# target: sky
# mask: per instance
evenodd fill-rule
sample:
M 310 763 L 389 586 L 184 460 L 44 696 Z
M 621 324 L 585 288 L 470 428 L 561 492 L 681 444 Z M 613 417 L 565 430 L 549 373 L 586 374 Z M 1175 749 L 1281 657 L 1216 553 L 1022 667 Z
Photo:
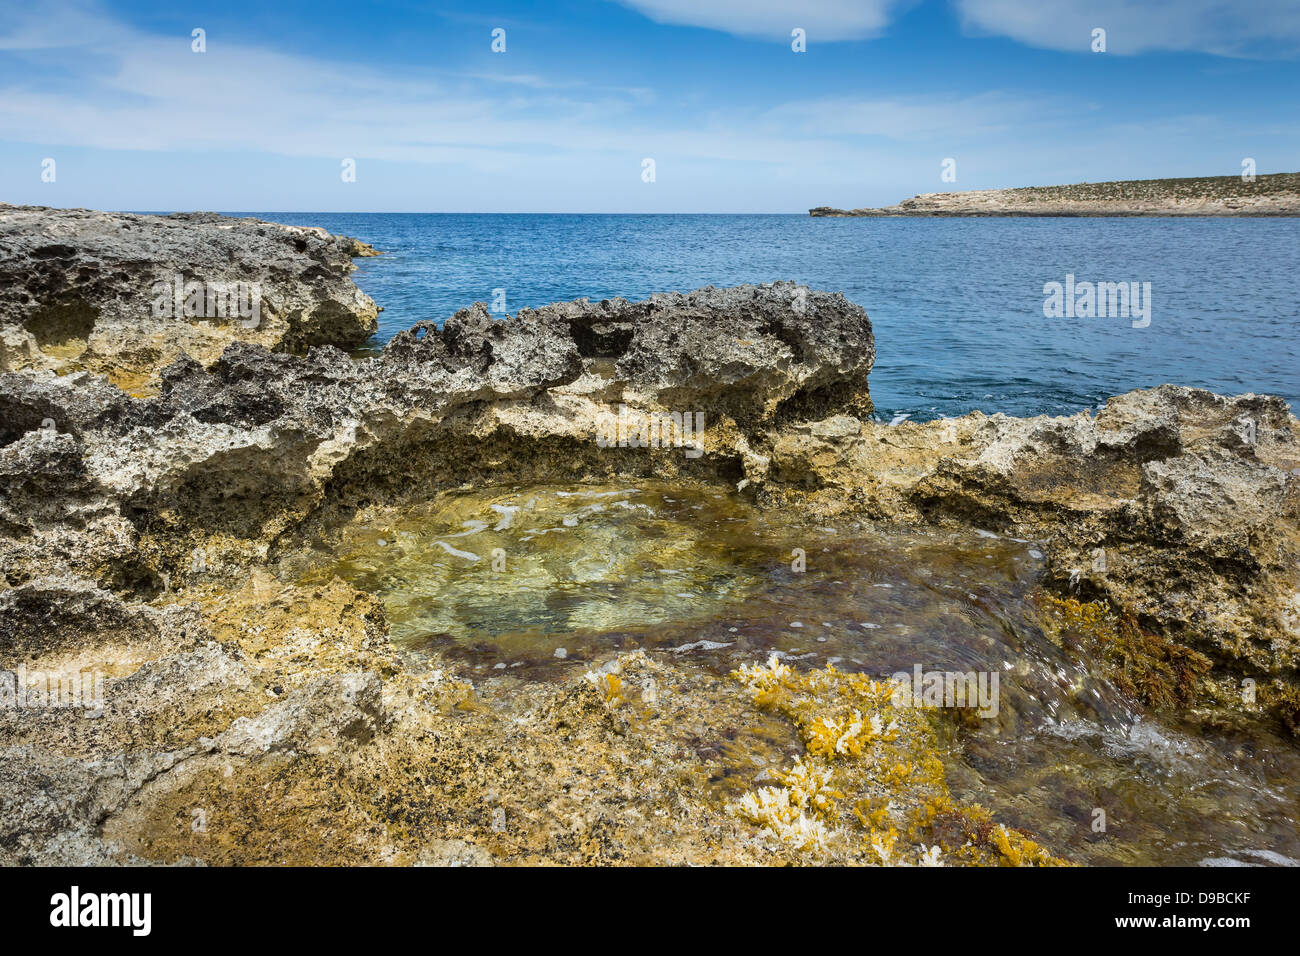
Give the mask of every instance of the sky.
M 882 206 L 924 192 L 1139 178 L 1238 174 L 1249 157 L 1259 173 L 1300 170 L 1300 0 L 797 0 L 558 0 L 550 3 L 387 0 L 222 0 L 212 3 L 0 0 L 0 202 L 143 210 L 802 213 L 816 206 Z

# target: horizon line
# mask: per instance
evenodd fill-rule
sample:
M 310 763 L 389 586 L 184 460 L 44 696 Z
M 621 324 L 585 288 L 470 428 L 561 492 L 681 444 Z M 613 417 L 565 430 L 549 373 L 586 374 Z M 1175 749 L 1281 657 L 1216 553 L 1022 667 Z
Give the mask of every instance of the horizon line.
M 219 215 L 230 215 L 253 212 L 282 215 L 498 215 L 538 216 L 549 215 L 617 216 L 633 215 L 640 216 L 665 216 L 688 215 L 731 216 L 769 215 L 774 216 L 807 216 L 809 212 L 700 212 L 677 211 L 665 212 L 605 211 L 453 211 L 442 210 L 426 211 L 370 210 L 269 210 L 218 210 L 196 209 L 192 210 L 173 210 L 165 212 L 156 210 L 102 210 L 145 215 L 165 215 L 174 213 L 201 212 L 213 212 Z M 74 208 L 70 207 L 51 207 L 56 208 Z

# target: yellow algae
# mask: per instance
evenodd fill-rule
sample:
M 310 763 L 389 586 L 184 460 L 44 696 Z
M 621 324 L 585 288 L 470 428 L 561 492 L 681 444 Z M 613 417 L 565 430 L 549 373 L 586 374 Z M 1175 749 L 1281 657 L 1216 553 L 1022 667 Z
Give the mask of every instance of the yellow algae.
M 1067 865 L 1022 833 L 995 824 L 983 808 L 954 805 L 929 717 L 920 709 L 894 706 L 902 685 L 828 667 L 799 673 L 773 655 L 766 665 L 745 664 L 731 675 L 748 690 L 756 706 L 780 713 L 794 724 L 807 750 L 789 770 L 776 772 L 780 787 L 762 787 L 729 804 L 728 812 L 759 827 L 762 834 L 787 846 L 817 856 L 833 850 L 836 859 L 877 864 Z
M 828 833 L 825 823 L 821 820 L 807 815 L 797 801 L 797 791 L 791 788 L 764 787 L 746 795 L 728 807 L 730 812 L 759 826 L 786 845 L 799 850 L 826 849 Z
M 619 674 L 611 672 L 587 672 L 584 676 L 585 680 L 598 690 L 606 704 L 616 706 L 624 701 L 622 680 Z

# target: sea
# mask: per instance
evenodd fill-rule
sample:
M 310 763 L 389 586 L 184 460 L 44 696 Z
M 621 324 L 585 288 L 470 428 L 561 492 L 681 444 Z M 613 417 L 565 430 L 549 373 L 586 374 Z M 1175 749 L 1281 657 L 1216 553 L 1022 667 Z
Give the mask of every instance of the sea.
M 477 300 L 496 307 L 502 318 L 518 310 L 581 297 L 643 299 L 656 292 L 788 280 L 843 294 L 869 312 L 878 354 L 869 383 L 879 418 L 920 421 L 978 411 L 1016 415 L 1070 414 L 1132 389 L 1173 383 L 1233 394 L 1250 392 L 1278 394 L 1294 406 L 1300 397 L 1300 218 L 1223 218 L 814 218 L 804 215 L 443 214 L 236 212 L 282 223 L 317 226 L 369 242 L 385 255 L 358 260 L 354 279 L 383 309 L 372 349 L 419 320 L 441 321 Z M 1054 282 L 1082 297 L 1087 283 L 1123 283 L 1138 293 L 1127 315 L 1050 306 Z

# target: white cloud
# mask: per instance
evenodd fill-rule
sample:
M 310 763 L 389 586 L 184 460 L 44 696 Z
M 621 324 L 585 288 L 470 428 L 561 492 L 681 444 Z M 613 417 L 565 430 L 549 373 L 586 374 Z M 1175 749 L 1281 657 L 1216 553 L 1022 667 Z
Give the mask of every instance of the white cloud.
M 384 69 L 289 54 L 256 45 L 209 37 L 208 52 L 191 52 L 189 35 L 165 36 L 147 33 L 110 19 L 86 2 L 63 2 L 53 17 L 48 7 L 0 23 L 0 54 L 41 64 L 44 78 L 53 66 L 67 75 L 58 81 L 25 79 L 0 87 L 0 127 L 4 140 L 114 149 L 198 151 L 203 150 L 249 150 L 301 156 L 361 157 L 432 162 L 485 162 L 493 154 L 531 146 L 557 147 L 568 139 L 593 140 L 598 131 L 652 96 L 650 90 L 591 87 L 526 75 L 474 76 L 413 69 Z
M 127 32 L 115 22 L 102 14 L 94 0 L 54 0 L 48 4 L 20 6 L 16 3 L 7 5 L 0 29 L 0 51 L 43 50 L 88 46 L 100 42 L 113 42 Z
M 1124 55 L 1150 51 L 1194 51 L 1226 56 L 1293 56 L 1300 52 L 1300 3 L 1295 0 L 1167 0 L 953 0 L 968 32 L 1006 36 L 1029 45 L 1068 52 L 1091 53 L 1092 30 L 1099 27 L 1106 30 L 1107 53 Z
M 745 37 L 789 41 L 794 27 L 805 29 L 809 43 L 847 41 L 878 36 L 897 14 L 914 4 L 915 0 L 736 0 L 619 0 L 659 23 L 708 28 Z
M 1234 143 L 1222 168 L 1231 173 L 1240 155 L 1267 156 L 1267 133 L 1277 154 L 1294 153 L 1295 135 L 1280 116 L 1277 131 L 1236 129 L 1213 117 L 1118 126 L 1107 112 L 1077 98 L 1005 91 L 874 95 L 858 90 L 782 103 L 729 95 L 705 85 L 690 96 L 581 82 L 560 66 L 517 72 L 456 72 L 374 60 L 364 63 L 282 52 L 270 45 L 208 35 L 208 53 L 191 53 L 188 32 L 163 37 L 111 19 L 83 0 L 51 0 L 0 22 L 0 94 L 0 172 L 22 169 L 29 187 L 6 180 L 7 199 L 129 208 L 339 208 L 337 195 L 311 177 L 338 187 L 338 160 L 356 157 L 362 167 L 355 208 L 475 208 L 483 210 L 793 210 L 819 204 L 882 204 L 939 187 L 940 160 L 958 158 L 962 188 L 1096 178 L 1207 172 L 1177 164 L 1208 155 L 1204 143 Z M 82 189 L 72 201 L 36 179 L 32 155 L 59 157 L 59 189 Z M 64 159 L 60 146 L 124 152 L 118 157 L 96 153 L 79 171 L 76 153 Z M 648 155 L 659 161 L 655 189 L 641 188 L 640 160 Z M 1089 149 L 1078 148 L 1084 123 Z
M 0 84 L 0 126 L 5 140 L 80 147 L 171 152 L 234 151 L 313 157 L 346 157 L 422 163 L 458 163 L 482 169 L 516 168 L 535 162 L 541 154 L 653 156 L 796 167 L 838 162 L 854 167 L 876 154 L 844 137 L 878 135 L 896 142 L 1015 121 L 997 98 L 811 100 L 771 109 L 735 109 L 667 116 L 645 108 L 655 100 L 651 89 L 593 86 L 529 74 L 451 74 L 395 66 L 382 69 L 301 56 L 209 36 L 208 53 L 191 53 L 188 35 L 160 37 L 103 17 L 81 1 L 64 7 L 76 15 L 30 17 L 0 24 L 0 53 L 56 58 L 77 75 L 76 82 Z M 85 27 L 69 33 L 69 22 Z

